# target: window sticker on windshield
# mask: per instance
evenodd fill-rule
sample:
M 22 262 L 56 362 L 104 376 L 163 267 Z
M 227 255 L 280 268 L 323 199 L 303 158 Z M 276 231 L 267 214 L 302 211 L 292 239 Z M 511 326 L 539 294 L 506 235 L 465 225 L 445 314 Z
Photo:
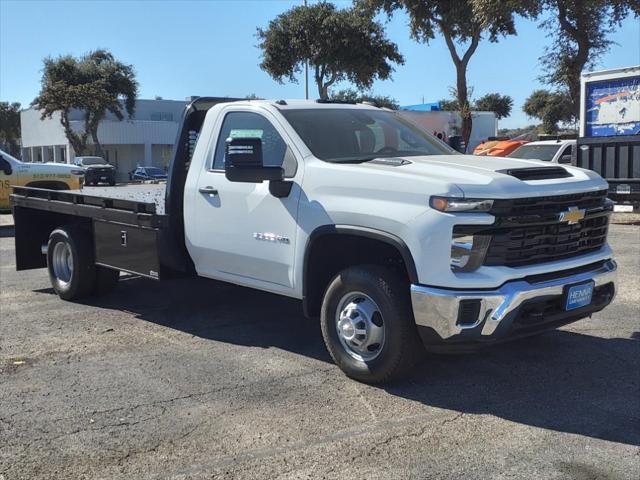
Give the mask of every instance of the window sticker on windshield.
M 229 134 L 229 138 L 262 138 L 264 130 L 260 129 L 232 129 Z

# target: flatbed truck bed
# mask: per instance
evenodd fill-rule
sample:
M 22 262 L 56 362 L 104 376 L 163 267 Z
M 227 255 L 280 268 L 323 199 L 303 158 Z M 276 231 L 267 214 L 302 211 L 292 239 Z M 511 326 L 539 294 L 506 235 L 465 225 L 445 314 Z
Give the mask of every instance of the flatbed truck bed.
M 164 213 L 164 185 L 129 186 L 63 191 L 14 186 L 12 197 L 16 226 L 16 253 L 18 270 L 41 267 L 46 266 L 46 254 L 34 255 L 35 251 L 44 252 L 48 234 L 56 225 L 75 224 L 91 230 L 95 241 L 94 255 L 96 265 L 119 270 L 160 280 L 162 246 L 165 242 L 168 218 Z M 108 195 L 96 195 L 103 192 Z
M 155 204 L 155 214 L 160 215 L 165 215 L 165 203 L 166 183 L 159 184 L 130 184 L 114 186 L 86 186 L 80 190 L 68 190 L 69 193 L 81 194 L 87 197 L 96 197 L 108 199 L 126 200 L 136 203 Z

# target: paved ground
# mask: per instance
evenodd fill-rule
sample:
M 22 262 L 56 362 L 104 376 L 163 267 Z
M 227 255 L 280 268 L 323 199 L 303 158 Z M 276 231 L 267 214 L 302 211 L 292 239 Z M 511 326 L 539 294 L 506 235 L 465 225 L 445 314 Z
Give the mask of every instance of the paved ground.
M 410 380 L 381 389 L 346 379 L 330 361 L 324 349 L 318 325 L 303 318 L 297 301 L 203 280 L 175 281 L 159 284 L 135 278 L 125 278 L 112 295 L 83 304 L 64 303 L 51 293 L 45 271 L 14 272 L 12 226 L 0 226 L 0 479 L 161 478 L 181 479 L 228 478 L 449 478 L 638 479 L 640 474 L 640 226 L 614 225 L 611 239 L 621 267 L 621 290 L 614 304 L 605 312 L 558 331 L 472 355 L 446 357 L 428 356 Z

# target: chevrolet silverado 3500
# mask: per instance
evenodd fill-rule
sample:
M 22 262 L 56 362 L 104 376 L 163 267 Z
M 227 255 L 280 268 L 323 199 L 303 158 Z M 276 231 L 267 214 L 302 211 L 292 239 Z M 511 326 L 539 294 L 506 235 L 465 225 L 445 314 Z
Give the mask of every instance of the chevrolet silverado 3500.
M 612 203 L 606 199 L 607 183 L 593 171 L 535 161 L 461 155 L 392 111 L 361 105 L 306 101 L 233 101 L 217 98 L 198 98 L 185 109 L 170 168 L 164 205 L 118 197 L 116 191 L 109 196 L 17 187 L 11 197 L 14 212 L 17 270 L 47 267 L 53 288 L 63 300 L 74 300 L 111 289 L 121 270 L 157 280 L 179 273 L 197 275 L 301 299 L 306 316 L 320 319 L 323 338 L 333 359 L 348 376 L 364 382 L 388 382 L 411 368 L 423 348 L 464 350 L 474 346 L 529 335 L 585 318 L 607 306 L 614 299 L 616 264 L 606 238 Z

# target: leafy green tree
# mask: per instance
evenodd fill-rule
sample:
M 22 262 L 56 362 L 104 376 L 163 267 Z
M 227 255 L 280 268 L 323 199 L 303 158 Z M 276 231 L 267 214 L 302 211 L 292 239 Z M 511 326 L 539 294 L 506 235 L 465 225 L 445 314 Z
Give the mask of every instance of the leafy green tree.
M 456 97 L 462 120 L 462 134 L 464 141 L 468 144 L 472 127 L 470 94 L 467 79 L 467 70 L 470 59 L 475 53 L 482 38 L 487 38 L 492 42 L 497 42 L 499 35 L 515 35 L 514 14 L 519 13 L 525 15 L 530 11 L 529 0 L 521 1 L 507 0 L 356 0 L 356 5 L 365 12 L 383 11 L 390 16 L 397 10 L 402 9 L 408 12 L 411 36 L 417 41 L 427 43 L 435 38 L 436 34 L 441 34 L 444 38 L 456 70 Z
M 474 102 L 474 110 L 479 111 L 487 111 L 494 112 L 498 120 L 508 117 L 512 110 L 513 104 L 513 100 L 510 96 L 497 93 L 490 93 L 481 97 Z
M 540 0 L 537 5 L 538 13 L 546 11 L 550 14 L 540 25 L 553 36 L 553 42 L 546 50 L 540 60 L 545 73 L 540 79 L 560 89 L 566 89 L 570 96 L 572 113 L 575 119 L 579 116 L 580 104 L 580 77 L 583 70 L 593 68 L 598 58 L 610 48 L 612 41 L 607 38 L 621 23 L 623 19 L 631 13 L 636 17 L 640 16 L 640 0 Z
M 96 155 L 103 156 L 101 145 L 98 138 L 98 125 L 105 117 L 109 111 L 120 121 L 124 119 L 123 107 L 129 118 L 133 116 L 135 109 L 135 103 L 138 91 L 138 84 L 135 78 L 135 74 L 132 66 L 118 61 L 109 51 L 100 49 L 89 53 L 82 58 L 81 65 L 90 83 L 93 94 L 88 100 L 85 106 L 87 118 L 86 124 L 93 142 Z
M 396 100 L 389 96 L 375 95 L 371 93 L 358 91 L 353 89 L 344 89 L 332 94 L 331 97 L 332 100 L 354 103 L 362 103 L 367 102 L 381 108 L 386 108 L 394 110 L 399 110 L 399 104 Z
M 61 125 L 70 144 L 78 155 L 85 154 L 87 141 L 89 135 L 87 131 L 77 131 L 72 128 L 69 118 L 70 112 L 74 109 L 82 109 L 86 103 L 86 99 L 89 94 L 85 85 L 85 81 L 82 77 L 78 59 L 70 55 L 65 55 L 55 59 L 50 57 L 44 58 L 44 66 L 40 92 L 31 105 L 40 109 L 42 118 L 52 118 L 54 113 L 59 112 Z
M 132 66 L 116 60 L 112 54 L 105 50 L 96 50 L 78 58 L 68 55 L 52 58 L 45 58 L 40 93 L 31 104 L 42 111 L 42 118 L 51 118 L 55 112 L 60 112 L 60 121 L 67 137 L 77 155 L 84 154 L 87 150 L 88 138 L 92 139 L 95 154 L 102 156 L 102 150 L 98 135 L 98 125 L 110 111 L 119 120 L 124 119 L 125 111 L 130 118 L 134 112 L 138 86 Z M 77 109 L 84 113 L 84 129 L 80 131 L 73 128 L 69 119 L 70 112 Z
M 552 134 L 558 132 L 558 122 L 569 122 L 573 119 L 571 99 L 567 92 L 553 92 L 541 89 L 535 91 L 528 97 L 523 106 L 523 110 L 528 116 L 541 120 L 544 133 Z
M 531 125 L 518 128 L 503 128 L 498 130 L 498 136 L 510 138 L 514 138 L 522 135 L 542 133 L 542 126 L 533 124 Z
M 324 1 L 308 6 L 297 6 L 276 17 L 265 30 L 258 28 L 257 33 L 264 58 L 259 66 L 277 81 L 281 82 L 285 79 L 297 83 L 296 76 L 308 61 L 321 99 L 329 99 L 329 88 L 337 82 L 347 79 L 358 88 L 369 89 L 375 79 L 389 79 L 393 70 L 392 63 L 403 64 L 404 60 L 395 43 L 388 40 L 381 24 L 374 21 L 371 15 L 359 14 L 352 9 L 339 10 L 333 5 Z
M 440 110 L 445 111 L 453 111 L 457 112 L 460 110 L 458 100 L 454 98 L 452 99 L 442 99 L 438 101 L 440 108 Z
M 21 104 L 17 102 L 10 103 L 8 102 L 0 102 L 0 143 L 5 144 L 9 150 L 8 153 L 15 156 L 18 156 L 18 141 L 21 136 L 20 114 Z

